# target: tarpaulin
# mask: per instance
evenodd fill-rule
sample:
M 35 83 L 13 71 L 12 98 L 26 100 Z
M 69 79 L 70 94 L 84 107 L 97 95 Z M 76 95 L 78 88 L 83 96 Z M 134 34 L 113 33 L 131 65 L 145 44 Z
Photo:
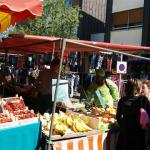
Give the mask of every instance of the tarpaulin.
M 32 123 L 34 124 L 30 124 L 14 127 L 4 129 L 0 129 L 0 149 L 3 150 L 32 150 L 39 149 L 40 144 L 41 132 L 41 124 L 39 123 Z
M 0 43 L 0 52 L 1 52 L 5 53 L 6 51 L 9 53 L 17 53 L 21 54 L 32 53 L 49 53 L 54 51 L 55 52 L 61 52 L 62 40 L 66 40 L 66 45 L 65 52 L 79 51 L 80 52 L 100 52 L 100 47 L 101 48 L 106 48 L 114 50 L 120 52 L 124 52 L 132 54 L 138 54 L 142 52 L 148 52 L 150 51 L 150 47 L 140 46 L 131 45 L 119 44 L 110 43 L 100 42 L 87 41 L 81 40 L 67 39 L 63 39 L 55 37 L 41 36 L 27 35 L 17 34 L 13 34 L 15 35 L 11 35 L 7 38 L 3 40 L 4 41 Z M 95 48 L 95 46 L 99 48 L 99 49 Z M 92 46 L 94 47 L 89 47 L 89 45 Z M 85 45 L 80 45 L 83 44 Z

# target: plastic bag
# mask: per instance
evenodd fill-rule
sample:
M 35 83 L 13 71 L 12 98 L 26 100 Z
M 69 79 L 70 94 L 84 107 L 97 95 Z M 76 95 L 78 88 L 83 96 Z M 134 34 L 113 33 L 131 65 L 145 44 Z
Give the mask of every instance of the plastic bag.
M 141 108 L 140 111 L 140 124 L 143 129 L 147 127 L 146 126 L 150 123 L 150 119 L 145 109 L 143 108 Z

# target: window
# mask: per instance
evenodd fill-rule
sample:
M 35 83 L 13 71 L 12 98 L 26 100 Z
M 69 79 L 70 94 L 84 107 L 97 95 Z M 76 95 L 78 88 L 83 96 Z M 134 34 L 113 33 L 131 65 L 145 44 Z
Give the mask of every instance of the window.
M 72 0 L 72 6 L 76 6 L 79 5 L 79 0 Z
M 143 8 L 136 8 L 138 9 L 134 9 L 120 12 L 114 13 L 113 12 L 113 17 L 112 24 L 113 28 L 117 28 L 122 27 L 126 28 L 135 26 L 140 25 L 144 24 L 143 23 Z
M 72 7 L 79 5 L 79 0 L 66 0 L 66 6 L 74 6 Z

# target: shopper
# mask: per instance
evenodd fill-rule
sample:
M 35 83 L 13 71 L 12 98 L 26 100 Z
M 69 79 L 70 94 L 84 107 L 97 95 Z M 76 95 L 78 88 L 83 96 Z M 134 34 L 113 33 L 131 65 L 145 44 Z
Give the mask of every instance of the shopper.
M 93 81 L 91 83 L 88 88 L 86 92 L 88 100 L 90 100 L 90 102 L 93 98 L 94 100 L 94 102 L 95 106 L 102 107 L 106 106 L 107 107 L 112 107 L 114 106 L 114 102 L 118 100 L 119 100 L 119 94 L 117 85 L 111 80 L 110 79 L 106 79 L 106 75 L 104 70 L 102 69 L 97 69 L 96 72 L 96 79 Z
M 119 139 L 117 146 L 117 150 L 145 150 L 145 130 L 141 128 L 140 123 L 140 108 L 143 107 L 147 112 L 150 117 L 150 104 L 145 96 L 141 96 L 142 84 L 141 80 L 133 79 L 132 80 L 128 80 L 128 81 L 125 88 L 126 96 L 121 98 L 119 101 L 118 106 L 116 117 L 118 123 L 120 127 L 120 134 L 118 139 Z
M 54 58 L 51 63 L 51 67 L 50 69 L 46 69 L 46 68 L 41 72 L 39 76 L 35 82 L 35 85 L 37 90 L 39 94 L 38 95 L 38 109 L 41 114 L 45 113 L 46 112 L 52 112 L 53 103 L 52 100 L 52 79 L 57 79 L 59 70 L 60 60 L 59 58 Z
M 141 94 L 147 97 L 150 103 L 150 81 L 148 80 L 143 80 L 142 83 L 142 89 Z M 150 129 L 146 130 L 146 150 L 150 149 L 150 130 L 148 130 Z
M 150 102 L 150 81 L 148 80 L 143 80 L 142 83 L 142 89 L 141 94 L 147 97 Z

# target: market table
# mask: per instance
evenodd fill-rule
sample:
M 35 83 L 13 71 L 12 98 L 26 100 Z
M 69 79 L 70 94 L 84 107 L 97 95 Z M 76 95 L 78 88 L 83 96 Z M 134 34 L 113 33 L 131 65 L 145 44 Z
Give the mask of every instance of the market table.
M 36 123 L 28 124 L 14 127 L 2 129 L 0 129 L 0 150 L 38 150 L 40 147 L 41 130 L 41 126 L 40 122 L 38 122 Z
M 57 141 L 53 141 L 53 149 L 56 150 L 115 150 L 116 144 L 117 142 L 118 132 L 111 133 L 109 132 L 103 132 L 98 134 L 87 136 L 88 137 L 76 138 L 67 140 Z

